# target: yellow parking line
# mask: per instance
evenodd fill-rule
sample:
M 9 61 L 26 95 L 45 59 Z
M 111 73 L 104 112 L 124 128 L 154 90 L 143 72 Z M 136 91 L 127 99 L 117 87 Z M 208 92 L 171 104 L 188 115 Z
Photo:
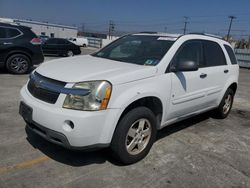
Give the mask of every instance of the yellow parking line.
M 49 159 L 49 157 L 45 156 L 43 156 L 32 160 L 26 161 L 23 162 L 12 166 L 2 167 L 0 167 L 0 174 L 7 173 L 9 172 L 18 170 L 34 166 L 35 165 L 43 162 Z

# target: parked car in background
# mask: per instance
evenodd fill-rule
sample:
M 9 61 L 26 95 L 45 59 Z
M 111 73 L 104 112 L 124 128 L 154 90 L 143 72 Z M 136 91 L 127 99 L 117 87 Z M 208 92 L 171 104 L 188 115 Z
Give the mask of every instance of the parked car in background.
M 88 40 L 85 38 L 77 37 L 79 38 L 70 38 L 69 41 L 79 46 L 86 47 L 88 46 Z
M 43 43 L 51 37 L 44 35 L 40 35 L 39 38 L 41 39 L 42 43 Z
M 29 27 L 22 26 L 14 24 L 0 23 L 0 67 L 5 68 L 11 73 L 16 74 L 23 74 L 29 72 L 32 66 L 43 62 L 44 58 L 41 48 L 41 41 L 33 32 Z
M 137 162 L 147 155 L 156 138 L 157 131 L 171 124 L 210 110 L 213 110 L 217 118 L 225 118 L 229 115 L 238 84 L 239 68 L 232 48 L 228 42 L 212 36 L 197 34 L 175 35 L 156 33 L 139 33 L 122 37 L 94 54 L 64 59 L 53 60 L 53 62 L 41 65 L 31 74 L 30 79 L 21 91 L 21 97 L 20 112 L 26 122 L 28 128 L 51 142 L 65 147 L 69 149 L 83 149 L 94 147 L 110 147 L 115 157 L 125 164 Z
M 80 47 L 69 41 L 65 39 L 59 38 L 49 38 L 49 39 L 45 41 L 42 45 L 42 49 L 44 54 L 54 55 L 65 56 L 71 56 L 81 54 L 81 52 Z

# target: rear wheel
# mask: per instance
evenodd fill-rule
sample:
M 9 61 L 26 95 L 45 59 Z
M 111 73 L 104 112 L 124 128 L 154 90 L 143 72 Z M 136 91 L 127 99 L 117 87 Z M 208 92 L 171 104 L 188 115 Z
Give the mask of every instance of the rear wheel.
M 25 55 L 21 54 L 13 54 L 15 55 L 11 55 L 7 60 L 6 63 L 6 67 L 9 72 L 15 74 L 23 74 L 29 72 L 29 71 L 31 67 L 31 62 L 29 58 Z
M 223 97 L 221 102 L 219 106 L 215 111 L 215 116 L 218 118 L 222 119 L 226 118 L 229 114 L 231 110 L 233 104 L 234 96 L 234 91 L 230 88 L 228 88 L 224 96 Z
M 113 137 L 111 144 L 111 149 L 113 152 L 115 157 L 120 161 L 125 164 L 129 164 L 134 163 L 142 159 L 147 155 L 155 140 L 157 131 L 156 128 L 157 121 L 155 116 L 151 110 L 145 107 L 139 107 L 132 110 L 122 117 L 122 118 L 118 124 Z
M 83 47 L 87 47 L 87 45 L 85 44 L 83 44 Z

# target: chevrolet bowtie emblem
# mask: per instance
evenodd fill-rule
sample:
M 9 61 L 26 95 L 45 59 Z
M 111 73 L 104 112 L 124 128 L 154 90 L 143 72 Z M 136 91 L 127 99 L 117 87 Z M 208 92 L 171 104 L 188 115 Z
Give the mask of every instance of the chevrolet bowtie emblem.
M 36 88 L 39 88 L 40 86 L 43 82 L 42 80 L 39 80 L 34 83 Z

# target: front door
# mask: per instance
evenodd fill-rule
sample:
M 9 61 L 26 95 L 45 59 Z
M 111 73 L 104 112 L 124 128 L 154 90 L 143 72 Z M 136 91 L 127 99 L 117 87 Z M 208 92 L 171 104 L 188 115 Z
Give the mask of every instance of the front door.
M 169 112 L 168 110 L 167 120 L 175 119 L 176 118 L 180 118 L 191 113 L 199 110 L 206 107 L 206 90 L 207 74 L 204 70 L 199 68 L 197 71 L 183 72 L 171 72 L 172 89 L 171 90 L 171 98 L 169 106 Z M 179 63 L 187 61 L 193 61 L 197 63 L 201 67 L 203 66 L 204 62 L 202 44 L 202 42 L 198 40 L 191 40 L 184 43 L 179 49 L 171 62 L 171 66 L 174 66 Z

